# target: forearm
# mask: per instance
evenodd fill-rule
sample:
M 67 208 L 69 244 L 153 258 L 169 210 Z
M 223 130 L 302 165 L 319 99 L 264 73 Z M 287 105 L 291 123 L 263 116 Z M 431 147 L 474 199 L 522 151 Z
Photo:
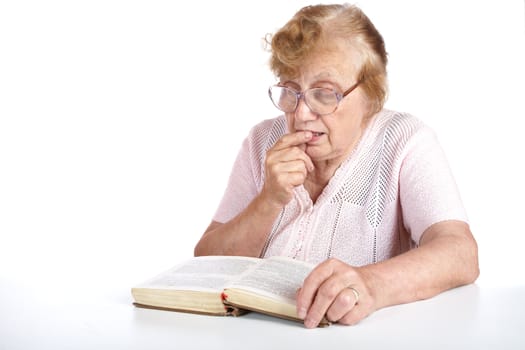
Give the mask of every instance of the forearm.
M 274 222 L 280 212 L 281 208 L 271 205 L 262 195 L 258 195 L 250 204 L 246 209 L 230 221 L 223 224 L 217 223 L 211 225 L 197 244 L 194 251 L 194 256 L 207 255 L 228 255 L 251 256 L 260 256 L 268 235 L 272 228 Z
M 419 247 L 410 251 L 388 260 L 361 268 L 369 283 L 370 291 L 375 299 L 376 309 L 391 305 L 410 302 L 428 298 L 446 290 L 475 281 L 479 274 L 477 247 L 476 243 L 470 232 L 467 224 L 456 222 L 438 223 L 439 227 L 429 229 L 423 237 Z M 458 228 L 463 232 L 458 233 Z

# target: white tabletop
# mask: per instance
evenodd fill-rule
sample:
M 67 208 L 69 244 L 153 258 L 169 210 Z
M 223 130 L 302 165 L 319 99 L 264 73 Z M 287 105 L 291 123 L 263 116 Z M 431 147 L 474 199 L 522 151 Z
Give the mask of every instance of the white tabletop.
M 450 291 L 428 300 L 379 310 L 357 325 L 350 327 L 337 325 L 310 330 L 304 328 L 301 324 L 253 313 L 239 317 L 218 317 L 134 308 L 128 289 L 94 292 L 92 288 L 76 295 L 51 289 L 40 290 L 3 280 L 0 292 L 0 349 L 225 349 L 337 349 L 525 349 L 525 286 L 508 288 L 484 287 L 472 285 Z

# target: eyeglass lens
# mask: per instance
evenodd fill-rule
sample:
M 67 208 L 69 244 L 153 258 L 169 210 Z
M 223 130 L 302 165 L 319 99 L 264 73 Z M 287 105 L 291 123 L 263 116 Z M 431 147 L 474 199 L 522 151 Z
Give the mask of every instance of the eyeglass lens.
M 317 88 L 310 89 L 304 92 L 304 94 L 299 93 L 289 88 L 278 86 L 272 86 L 270 89 L 270 97 L 275 106 L 284 112 L 289 113 L 295 111 L 301 97 L 304 96 L 305 102 L 312 112 L 319 114 L 328 114 L 333 112 L 337 107 L 339 100 L 336 92 L 329 89 Z

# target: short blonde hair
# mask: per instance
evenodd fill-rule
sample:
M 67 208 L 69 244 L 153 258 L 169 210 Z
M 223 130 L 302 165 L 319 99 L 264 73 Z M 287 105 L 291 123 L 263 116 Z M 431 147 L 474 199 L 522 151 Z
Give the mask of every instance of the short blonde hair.
M 387 54 L 382 37 L 368 17 L 357 6 L 346 4 L 337 4 L 333 5 L 318 5 L 305 7 L 298 11 L 291 20 L 287 23 L 271 37 L 267 37 L 267 41 L 271 46 L 270 68 L 277 77 L 285 76 L 290 77 L 297 76 L 301 66 L 309 55 L 316 54 L 316 50 L 323 48 L 323 44 L 342 39 L 348 42 L 357 51 L 359 60 L 357 77 L 361 87 L 370 100 L 372 112 L 377 112 L 382 109 L 386 98 L 388 89 L 386 68 L 387 62 Z

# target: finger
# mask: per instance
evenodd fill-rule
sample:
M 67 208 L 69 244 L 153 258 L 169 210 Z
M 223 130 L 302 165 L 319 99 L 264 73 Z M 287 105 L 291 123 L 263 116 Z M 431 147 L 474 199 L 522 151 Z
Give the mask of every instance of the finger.
M 343 288 L 337 296 L 334 301 L 327 310 L 326 315 L 327 319 L 332 322 L 336 322 L 344 317 L 356 306 L 357 300 L 356 296 L 352 290 L 348 288 Z
M 333 273 L 329 278 L 325 280 L 319 288 L 305 318 L 305 326 L 308 328 L 317 327 L 319 323 L 328 312 L 330 308 L 345 289 L 344 280 L 343 278 Z
M 313 136 L 312 132 L 308 131 L 300 131 L 297 132 L 286 134 L 278 140 L 274 146 L 274 149 L 278 150 L 288 148 L 292 146 L 298 146 L 307 143 Z
M 320 264 L 311 271 L 309 275 L 305 279 L 302 287 L 297 297 L 297 314 L 301 319 L 305 319 L 307 315 L 308 311 L 313 303 L 318 290 L 320 287 L 334 272 L 333 264 L 330 263 L 331 259 Z
M 358 323 L 360 321 L 368 316 L 370 312 L 365 306 L 360 304 L 357 304 L 341 318 L 337 322 L 344 325 L 354 325 Z
M 274 174 L 286 173 L 293 172 L 298 172 L 303 173 L 306 177 L 307 173 L 307 169 L 303 160 L 291 160 L 293 161 L 289 161 L 281 162 L 270 165 L 270 172 Z
M 274 149 L 269 152 L 267 156 L 267 164 L 271 165 L 272 164 L 294 160 L 302 160 L 305 166 L 308 171 L 312 171 L 314 169 L 314 165 L 310 157 L 302 150 L 298 146 L 294 146 L 284 149 L 280 149 L 278 150 Z
M 280 151 L 282 152 L 288 157 L 292 158 L 293 159 L 299 159 L 303 161 L 308 171 L 312 171 L 314 169 L 314 165 L 311 159 L 300 146 L 296 146 Z
M 291 193 L 294 187 L 298 186 L 303 184 L 306 178 L 304 172 L 299 171 L 295 172 L 283 172 L 276 175 L 274 182 L 281 188 L 288 189 Z

